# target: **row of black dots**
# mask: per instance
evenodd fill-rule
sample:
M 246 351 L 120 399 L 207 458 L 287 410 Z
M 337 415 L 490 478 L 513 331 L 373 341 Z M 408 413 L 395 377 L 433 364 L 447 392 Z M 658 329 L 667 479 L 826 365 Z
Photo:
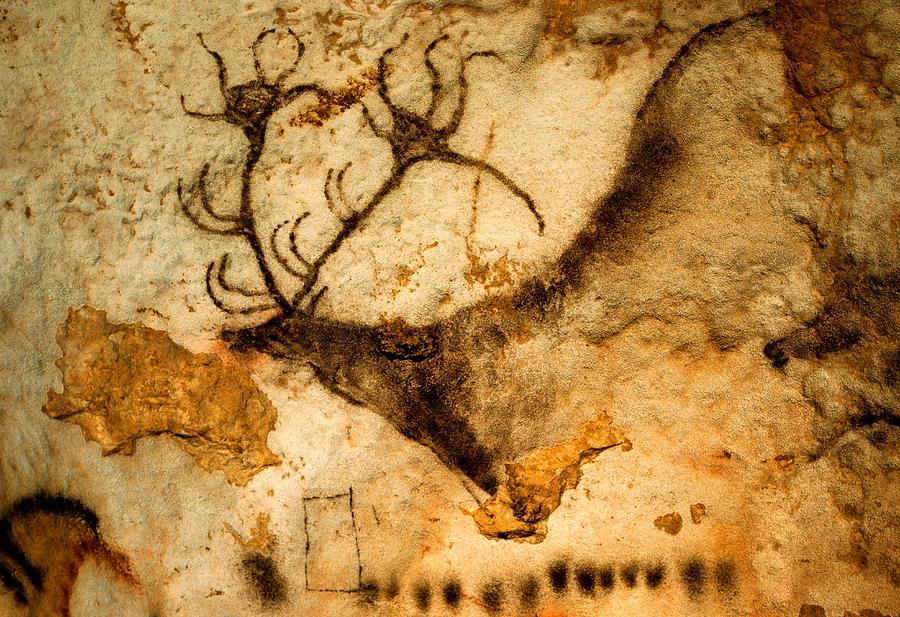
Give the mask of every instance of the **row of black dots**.
M 554 594 L 561 595 L 574 588 L 581 594 L 587 596 L 611 592 L 618 584 L 629 590 L 641 585 L 654 591 L 667 583 L 669 571 L 662 562 L 653 562 L 641 565 L 634 561 L 617 567 L 611 564 L 600 565 L 581 564 L 572 568 L 565 559 L 555 561 L 547 568 L 546 575 L 549 588 Z M 698 600 L 713 588 L 721 595 L 733 595 L 736 591 L 736 573 L 734 563 L 727 560 L 717 561 L 710 567 L 698 557 L 680 563 L 675 574 L 690 598 Z M 519 580 L 518 585 L 508 586 L 498 579 L 489 580 L 476 591 L 476 599 L 488 613 L 498 613 L 512 596 L 522 608 L 534 608 L 539 602 L 542 584 L 538 577 L 532 574 Z M 461 582 L 452 577 L 435 587 L 427 581 L 420 581 L 412 587 L 412 599 L 419 611 L 426 614 L 439 602 L 451 609 L 458 608 L 464 596 Z M 380 587 L 375 581 L 364 584 L 360 591 L 361 601 L 371 603 L 379 599 L 392 600 L 398 596 L 400 589 L 395 579 Z

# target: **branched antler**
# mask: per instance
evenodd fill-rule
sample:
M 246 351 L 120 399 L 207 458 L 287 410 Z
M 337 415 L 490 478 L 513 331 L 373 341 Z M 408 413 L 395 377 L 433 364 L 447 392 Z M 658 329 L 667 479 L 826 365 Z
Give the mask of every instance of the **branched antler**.
M 224 110 L 218 113 L 208 114 L 186 109 L 183 94 L 180 102 L 185 112 L 192 117 L 225 122 L 241 128 L 249 144 L 242 176 L 242 186 L 239 211 L 235 216 L 220 215 L 211 207 L 206 183 L 209 167 L 208 163 L 203 166 L 194 191 L 199 198 L 200 208 L 193 208 L 184 200 L 180 180 L 177 189 L 179 201 L 186 216 L 199 228 L 210 233 L 241 236 L 250 244 L 266 291 L 242 289 L 226 282 L 225 273 L 229 258 L 227 253 L 218 264 L 212 262 L 207 271 L 207 290 L 216 307 L 231 313 L 248 314 L 277 308 L 288 314 L 293 311 L 293 304 L 279 292 L 274 275 L 268 266 L 254 217 L 250 185 L 255 169 L 263 150 L 268 123 L 275 112 L 289 104 L 305 93 L 326 94 L 325 90 L 314 84 L 302 84 L 289 88 L 285 87 L 285 80 L 296 67 L 306 48 L 292 30 L 287 30 L 296 43 L 297 53 L 293 62 L 272 81 L 268 80 L 262 68 L 259 55 L 261 45 L 265 37 L 275 33 L 273 28 L 259 34 L 252 46 L 256 76 L 255 80 L 229 87 L 227 69 L 221 55 L 207 47 L 202 35 L 197 34 L 201 44 L 217 65 L 219 86 L 224 102 Z M 270 241 L 277 263 L 293 276 L 305 276 L 304 272 L 292 265 L 278 248 L 276 237 L 282 226 L 278 226 Z M 251 305 L 236 308 L 217 294 L 217 290 L 252 301 Z M 301 216 L 295 223 L 295 227 L 305 217 Z
M 510 178 L 491 164 L 450 150 L 449 142 L 459 127 L 464 114 L 468 85 L 465 75 L 465 69 L 469 61 L 481 57 L 497 57 L 496 53 L 484 51 L 472 53 L 463 59 L 459 75 L 459 98 L 448 123 L 442 127 L 435 126 L 435 116 L 439 100 L 445 90 L 431 57 L 438 44 L 448 39 L 446 34 L 429 43 L 424 52 L 424 62 L 431 80 L 431 99 L 425 115 L 418 115 L 399 106 L 391 98 L 387 83 L 389 72 L 388 58 L 397 50 L 393 47 L 384 50 L 378 62 L 377 87 L 378 94 L 391 115 L 391 127 L 380 127 L 364 103 L 362 107 L 363 118 L 376 136 L 387 141 L 391 146 L 393 163 L 390 174 L 373 196 L 359 208 L 349 208 L 343 189 L 344 176 L 349 165 L 337 171 L 333 169 L 327 173 L 324 190 L 328 207 L 341 223 L 341 229 L 317 258 L 311 262 L 301 290 L 294 298 L 302 298 L 311 295 L 316 286 L 320 268 L 363 223 L 381 202 L 393 191 L 399 187 L 407 171 L 415 164 L 424 161 L 438 161 L 474 168 L 491 176 L 525 204 L 536 221 L 539 235 L 543 233 L 544 221 L 531 196 Z M 405 34 L 400 44 L 408 40 Z
M 207 271 L 207 291 L 217 307 L 231 313 L 248 314 L 277 308 L 285 313 L 304 312 L 311 313 L 326 288 L 316 289 L 320 270 L 325 263 L 364 222 L 380 203 L 400 185 L 407 171 L 418 162 L 431 160 L 471 167 L 490 175 L 524 203 L 536 221 L 539 234 L 543 233 L 544 222 L 530 195 L 492 164 L 452 151 L 448 145 L 463 119 L 468 88 L 465 71 L 468 62 L 477 57 L 498 57 L 492 52 L 476 52 L 463 59 L 459 74 L 459 98 L 447 124 L 442 127 L 435 126 L 435 116 L 444 87 L 431 57 L 439 43 L 448 39 L 447 34 L 435 39 L 424 50 L 424 63 L 430 77 L 431 97 L 426 113 L 420 116 L 397 105 L 391 98 L 387 83 L 389 71 L 388 59 L 395 51 L 394 46 L 385 50 L 378 61 L 377 92 L 391 116 L 390 128 L 380 127 L 364 104 L 362 109 L 363 117 L 376 136 L 387 141 L 391 146 L 393 163 L 389 176 L 372 196 L 360 206 L 350 205 L 344 190 L 345 175 L 351 164 L 328 171 L 323 189 L 328 207 L 342 226 L 319 256 L 312 260 L 304 256 L 299 247 L 298 236 L 301 224 L 309 215 L 307 211 L 292 221 L 287 220 L 276 226 L 268 240 L 270 252 L 279 268 L 303 283 L 290 301 L 280 292 L 268 263 L 254 215 L 250 184 L 263 150 L 268 123 L 274 113 L 305 93 L 329 94 L 317 85 L 303 84 L 289 88 L 283 84 L 303 55 L 304 45 L 293 31 L 288 31 L 297 44 L 297 55 L 292 64 L 272 81 L 268 80 L 261 66 L 259 53 L 262 41 L 275 30 L 271 29 L 259 34 L 252 46 L 256 79 L 242 84 L 228 87 L 228 72 L 221 56 L 209 48 L 199 34 L 200 43 L 216 62 L 220 90 L 225 104 L 223 111 L 210 114 L 187 110 L 183 95 L 180 102 L 186 113 L 192 117 L 226 122 L 241 128 L 249 144 L 243 172 L 240 207 L 236 215 L 222 215 L 212 207 L 207 189 L 208 163 L 203 166 L 193 192 L 196 198 L 190 203 L 183 198 L 181 183 L 178 184 L 178 198 L 185 215 L 201 229 L 215 234 L 240 236 L 247 240 L 255 256 L 265 290 L 251 290 L 229 283 L 225 274 L 230 258 L 226 253 L 219 262 L 212 262 Z M 240 302 L 228 302 L 218 292 Z M 284 231 L 288 230 L 285 250 Z M 199 200 L 199 208 L 191 204 Z

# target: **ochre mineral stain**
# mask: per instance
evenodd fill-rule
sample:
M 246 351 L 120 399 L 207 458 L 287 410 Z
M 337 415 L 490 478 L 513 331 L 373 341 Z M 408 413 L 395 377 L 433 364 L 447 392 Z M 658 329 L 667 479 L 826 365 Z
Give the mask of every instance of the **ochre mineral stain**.
M 293 128 L 308 125 L 319 127 L 332 118 L 340 114 L 359 102 L 376 84 L 376 72 L 372 70 L 366 70 L 358 79 L 351 78 L 340 88 L 333 91 L 323 92 L 317 104 L 300 112 L 290 119 L 290 124 Z
M 677 535 L 682 528 L 683 523 L 681 516 L 677 511 L 657 517 L 654 521 L 654 526 L 672 535 Z
M 601 452 L 620 444 L 625 451 L 631 449 L 631 444 L 620 430 L 611 425 L 611 419 L 604 411 L 597 418 L 585 424 L 576 438 L 549 448 L 540 448 L 526 455 L 520 463 L 506 463 L 507 479 L 487 501 L 472 515 L 480 532 L 487 537 L 539 543 L 547 536 L 547 518 L 559 505 L 564 492 L 577 486 L 582 474 L 581 467 L 592 460 Z
M 255 525 L 249 532 L 250 540 L 244 540 L 242 535 L 228 523 L 225 523 L 225 527 L 235 540 L 243 549 L 264 555 L 270 555 L 272 552 L 276 543 L 276 538 L 273 533 L 269 530 L 271 519 L 269 515 L 265 513 L 260 513 L 255 521 Z
M 280 460 L 267 448 L 266 439 L 276 420 L 276 410 L 255 384 L 246 369 L 212 354 L 195 354 L 176 344 L 163 332 L 135 324 L 111 324 L 103 311 L 85 307 L 70 312 L 56 336 L 64 355 L 55 363 L 63 372 L 63 394 L 50 390 L 43 411 L 52 418 L 68 421 L 80 426 L 85 437 L 100 444 L 104 455 L 133 453 L 136 439 L 161 435 L 171 438 L 207 471 L 222 471 L 231 484 L 243 486 L 264 467 L 277 464 Z
M 690 506 L 691 521 L 695 524 L 699 524 L 703 518 L 707 516 L 706 506 L 702 503 L 695 503 Z

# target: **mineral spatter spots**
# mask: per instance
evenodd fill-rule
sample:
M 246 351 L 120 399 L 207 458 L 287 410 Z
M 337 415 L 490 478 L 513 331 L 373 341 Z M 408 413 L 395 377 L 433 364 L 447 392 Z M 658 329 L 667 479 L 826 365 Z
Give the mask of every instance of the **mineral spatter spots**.
M 575 35 L 577 18 L 590 12 L 595 6 L 593 0 L 543 0 L 543 11 L 546 21 L 545 27 L 548 34 L 556 38 L 565 38 Z
M 695 524 L 699 524 L 703 518 L 707 516 L 707 512 L 706 507 L 703 503 L 695 503 L 690 506 L 691 521 Z
M 270 515 L 266 513 L 258 514 L 253 528 L 250 529 L 249 536 L 249 540 L 245 540 L 242 535 L 229 524 L 225 522 L 225 528 L 242 548 L 249 552 L 255 552 L 263 554 L 270 554 L 274 548 L 276 543 L 276 538 L 269 528 L 271 521 Z
M 399 360 L 422 361 L 434 356 L 437 351 L 437 342 L 434 333 L 427 329 L 412 327 L 400 318 L 389 320 L 384 319 L 376 331 L 377 337 L 378 351 L 390 359 Z
M 142 59 L 146 59 L 141 52 L 139 44 L 141 36 L 150 24 L 144 24 L 137 29 L 135 33 L 127 14 L 128 4 L 125 0 L 119 0 L 113 4 L 110 13 L 110 17 L 119 41 L 127 44 L 130 49 Z
M 242 557 L 240 564 L 240 569 L 251 590 L 254 597 L 265 606 L 275 606 L 283 603 L 287 598 L 287 580 L 279 570 L 276 562 L 271 556 L 256 552 L 249 552 Z
M 327 91 L 323 90 L 318 93 L 318 100 L 316 104 L 302 110 L 292 117 L 289 123 L 291 127 L 299 127 L 307 124 L 318 127 L 358 103 L 376 84 L 376 71 L 371 68 L 363 71 L 358 78 L 348 79 L 340 88 Z

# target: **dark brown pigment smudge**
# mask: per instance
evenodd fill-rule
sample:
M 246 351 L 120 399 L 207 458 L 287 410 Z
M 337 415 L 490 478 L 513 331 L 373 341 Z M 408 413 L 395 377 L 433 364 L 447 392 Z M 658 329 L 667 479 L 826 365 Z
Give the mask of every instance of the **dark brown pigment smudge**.
M 593 595 L 596 581 L 596 575 L 594 569 L 589 566 L 579 566 L 575 572 L 575 577 L 579 590 L 584 594 L 589 595 Z
M 696 599 L 703 595 L 705 590 L 707 574 L 705 566 L 700 560 L 695 558 L 689 561 L 683 565 L 680 572 L 683 585 L 688 594 L 692 599 Z
M 416 587 L 414 591 L 414 597 L 417 608 L 421 611 L 427 611 L 431 604 L 431 590 L 430 585 L 426 582 L 421 582 Z
M 272 557 L 256 552 L 249 552 L 241 560 L 241 569 L 256 598 L 265 606 L 273 606 L 281 604 L 287 599 L 287 581 L 278 568 L 276 563 Z
M 481 592 L 481 600 L 484 607 L 489 613 L 497 613 L 503 608 L 504 596 L 502 584 L 498 581 L 491 581 L 484 586 Z
M 665 577 L 665 566 L 661 564 L 654 564 L 654 565 L 647 567 L 644 573 L 645 582 L 648 588 L 655 589 L 661 585 Z
M 620 571 L 620 577 L 626 587 L 630 589 L 636 587 L 638 572 L 639 569 L 637 563 L 629 563 L 622 567 Z
M 526 609 L 534 608 L 538 603 L 540 591 L 540 584 L 537 578 L 533 575 L 529 575 L 522 580 L 518 588 L 519 600 L 521 606 Z
M 442 589 L 442 596 L 445 604 L 452 608 L 458 608 L 462 595 L 462 591 L 460 583 L 454 580 L 445 583 Z
M 569 571 L 567 563 L 564 561 L 556 561 L 548 568 L 548 576 L 551 587 L 555 593 L 561 593 L 565 591 L 568 585 L 569 577 Z

